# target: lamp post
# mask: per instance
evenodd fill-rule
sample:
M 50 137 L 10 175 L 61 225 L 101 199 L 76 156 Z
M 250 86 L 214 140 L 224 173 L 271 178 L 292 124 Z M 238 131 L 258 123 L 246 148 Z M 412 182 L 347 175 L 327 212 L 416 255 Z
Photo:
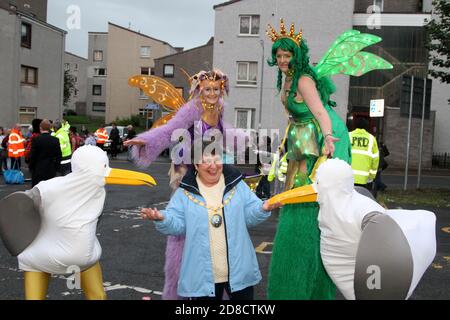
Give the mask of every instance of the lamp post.
M 261 64 L 261 75 L 260 94 L 259 113 L 259 118 L 258 116 L 259 121 L 258 124 L 258 128 L 261 129 L 262 111 L 263 92 L 263 88 L 264 70 L 264 40 L 260 39 L 259 41 L 262 49 Z

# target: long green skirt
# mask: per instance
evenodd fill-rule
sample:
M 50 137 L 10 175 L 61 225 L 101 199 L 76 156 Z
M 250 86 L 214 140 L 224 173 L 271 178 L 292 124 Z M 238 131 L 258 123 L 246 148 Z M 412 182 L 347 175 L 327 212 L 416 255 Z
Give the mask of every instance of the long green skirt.
M 268 287 L 268 299 L 317 300 L 327 300 L 334 299 L 336 290 L 335 286 L 323 266 L 320 253 L 320 230 L 318 224 L 319 205 L 315 203 L 286 204 L 281 210 L 276 235 L 274 241 L 273 250 L 269 272 Z M 335 145 L 334 157 L 351 163 L 351 147 L 346 126 L 336 113 L 327 105 L 327 109 L 333 126 L 333 135 L 340 139 Z M 308 177 L 297 173 L 292 181 L 293 187 L 296 187 L 311 183 Z M 308 176 L 310 174 L 317 158 L 312 157 L 306 159 Z
M 315 300 L 334 299 L 335 293 L 335 286 L 325 270 L 321 260 L 320 249 L 320 231 L 318 226 L 317 217 L 319 208 L 317 203 L 305 203 L 301 204 L 296 204 L 286 205 L 281 209 L 276 236 L 274 242 L 272 257 L 269 274 L 268 291 L 268 299 Z

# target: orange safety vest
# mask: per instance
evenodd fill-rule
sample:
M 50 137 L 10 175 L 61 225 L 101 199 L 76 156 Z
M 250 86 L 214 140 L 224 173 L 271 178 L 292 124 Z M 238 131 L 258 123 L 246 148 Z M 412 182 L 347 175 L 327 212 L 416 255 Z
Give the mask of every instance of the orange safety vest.
M 102 144 L 104 144 L 108 139 L 108 133 L 105 129 L 101 128 L 100 128 L 96 130 L 95 134 L 97 137 L 97 143 Z
M 23 156 L 24 156 L 25 152 L 24 141 L 25 141 L 21 133 L 16 129 L 12 129 L 10 135 L 9 134 L 8 147 L 8 157 L 13 158 L 19 158 Z

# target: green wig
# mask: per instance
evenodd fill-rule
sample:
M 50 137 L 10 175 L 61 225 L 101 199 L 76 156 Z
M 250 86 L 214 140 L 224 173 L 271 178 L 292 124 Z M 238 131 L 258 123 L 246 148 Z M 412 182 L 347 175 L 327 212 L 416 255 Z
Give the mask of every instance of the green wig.
M 335 92 L 335 87 L 332 81 L 328 77 L 318 78 L 314 68 L 309 65 L 309 56 L 308 54 L 309 50 L 304 39 L 303 38 L 299 46 L 292 40 L 288 38 L 281 38 L 276 40 L 272 46 L 272 57 L 267 61 L 270 66 L 277 66 L 276 54 L 278 49 L 291 52 L 293 56 L 289 64 L 289 69 L 295 70 L 292 83 L 290 90 L 288 99 L 294 99 L 297 90 L 298 82 L 301 76 L 306 75 L 313 79 L 316 85 L 319 95 L 324 106 L 328 104 L 334 105 L 334 102 L 330 101 L 330 95 Z M 281 91 L 282 81 L 282 71 L 278 69 L 277 87 L 279 92 Z

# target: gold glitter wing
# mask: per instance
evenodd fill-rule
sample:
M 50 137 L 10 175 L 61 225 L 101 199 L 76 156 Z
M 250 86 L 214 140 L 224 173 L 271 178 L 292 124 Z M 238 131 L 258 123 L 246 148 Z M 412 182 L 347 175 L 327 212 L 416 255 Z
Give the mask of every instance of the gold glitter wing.
M 186 102 L 180 93 L 172 84 L 161 78 L 156 76 L 146 75 L 136 75 L 129 78 L 128 83 L 130 86 L 140 88 L 144 93 L 146 95 L 151 98 L 157 103 L 161 105 L 168 111 L 172 112 L 177 111 L 180 107 L 186 103 Z

